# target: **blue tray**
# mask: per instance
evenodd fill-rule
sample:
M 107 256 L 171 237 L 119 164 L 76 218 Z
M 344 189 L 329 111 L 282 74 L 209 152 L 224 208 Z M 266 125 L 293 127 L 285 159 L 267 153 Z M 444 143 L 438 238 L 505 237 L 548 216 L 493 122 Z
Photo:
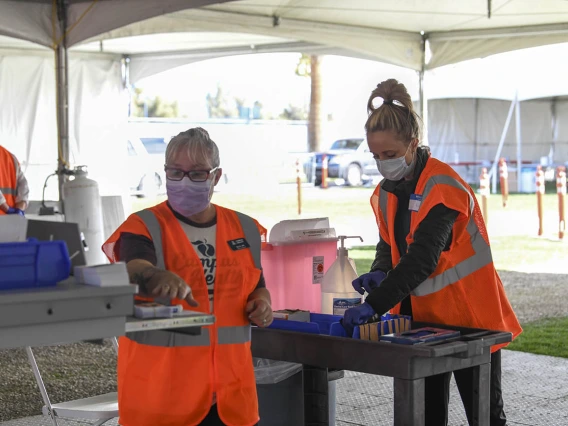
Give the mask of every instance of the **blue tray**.
M 310 322 L 288 321 L 290 320 L 275 319 L 271 325 L 267 328 L 293 331 L 305 333 L 335 336 L 340 337 L 347 337 L 345 330 L 339 322 L 343 317 L 341 316 L 325 314 L 310 313 Z
M 71 263 L 65 241 L 38 241 L 30 238 L 27 242 L 0 243 L 0 290 L 55 286 L 58 282 L 68 278 L 70 274 Z

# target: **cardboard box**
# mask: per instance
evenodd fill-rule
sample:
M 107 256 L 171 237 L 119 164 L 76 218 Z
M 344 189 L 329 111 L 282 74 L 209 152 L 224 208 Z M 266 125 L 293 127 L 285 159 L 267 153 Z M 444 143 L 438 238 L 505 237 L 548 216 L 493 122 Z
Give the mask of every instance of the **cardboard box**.
M 411 326 L 411 316 L 386 314 L 381 317 L 381 321 L 361 325 L 357 327 L 353 337 L 358 338 L 362 340 L 379 341 L 381 336 L 389 334 L 398 333 L 410 330 Z

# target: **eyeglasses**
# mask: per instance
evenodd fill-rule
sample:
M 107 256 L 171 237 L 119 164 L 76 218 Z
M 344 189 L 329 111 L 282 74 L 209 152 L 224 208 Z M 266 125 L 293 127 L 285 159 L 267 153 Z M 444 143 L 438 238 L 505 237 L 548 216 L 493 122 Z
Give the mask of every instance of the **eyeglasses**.
M 213 172 L 214 173 L 218 168 L 218 166 L 208 171 L 206 170 L 196 170 L 186 171 L 179 169 L 166 166 L 165 165 L 164 169 L 166 173 L 166 179 L 173 181 L 181 181 L 186 175 L 192 182 L 203 182 L 207 180 Z

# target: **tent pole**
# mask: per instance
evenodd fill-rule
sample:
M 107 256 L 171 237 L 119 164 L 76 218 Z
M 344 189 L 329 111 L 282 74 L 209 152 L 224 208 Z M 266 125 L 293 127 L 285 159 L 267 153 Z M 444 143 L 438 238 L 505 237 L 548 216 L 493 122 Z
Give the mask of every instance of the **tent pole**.
M 427 146 L 429 145 L 428 138 L 428 103 L 425 97 L 424 84 L 424 80 L 426 69 L 426 59 L 427 39 L 427 35 L 422 34 L 422 41 L 421 45 L 422 51 L 422 62 L 421 69 L 419 72 L 419 100 L 420 114 L 423 124 L 422 141 L 421 141 L 423 145 Z
M 497 191 L 497 167 L 498 161 L 501 155 L 502 150 L 505 140 L 507 132 L 509 128 L 512 117 L 517 102 L 517 96 L 514 97 L 516 98 L 512 101 L 504 127 L 496 154 L 490 171 L 490 175 L 492 183 L 492 192 L 494 195 Z
M 551 116 L 552 124 L 551 122 L 552 137 L 552 141 L 548 156 L 548 165 L 551 166 L 554 164 L 554 157 L 556 145 L 558 141 L 558 128 L 557 105 L 557 99 L 556 97 L 552 99 L 551 106 Z
M 515 112 L 516 136 L 517 150 L 516 154 L 517 158 L 517 192 L 522 192 L 522 181 L 521 177 L 522 171 L 522 146 L 521 123 L 521 119 L 520 102 L 517 101 Z
M 69 166 L 69 122 L 68 99 L 68 59 L 66 43 L 67 13 L 68 9 L 67 0 L 57 0 L 57 12 L 60 30 L 63 35 L 61 42 L 55 47 L 56 77 L 57 124 L 58 136 L 58 169 L 59 199 L 61 212 L 64 212 L 63 193 L 63 185 L 66 179 L 66 175 L 62 172 Z
M 478 162 L 479 152 L 479 147 L 478 140 L 479 136 L 478 132 L 479 110 L 479 98 L 475 98 L 474 103 L 474 134 L 473 138 L 474 146 L 474 163 Z M 475 174 L 477 177 L 480 173 L 480 170 L 478 170 L 477 166 L 474 166 Z

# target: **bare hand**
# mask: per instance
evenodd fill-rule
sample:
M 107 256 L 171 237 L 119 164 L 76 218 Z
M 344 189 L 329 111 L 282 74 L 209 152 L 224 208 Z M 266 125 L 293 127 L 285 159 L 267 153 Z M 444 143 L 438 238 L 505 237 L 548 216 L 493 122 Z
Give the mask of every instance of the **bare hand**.
M 177 275 L 171 271 L 161 270 L 157 270 L 151 277 L 146 285 L 148 292 L 152 295 L 158 297 L 178 298 L 179 299 L 184 300 L 191 306 L 196 307 L 200 304 L 193 298 L 191 288 Z
M 273 316 L 272 309 L 270 303 L 266 299 L 262 298 L 257 298 L 249 301 L 246 307 L 246 311 L 249 315 L 249 319 L 255 324 L 260 327 L 267 327 L 271 324 L 273 320 Z

